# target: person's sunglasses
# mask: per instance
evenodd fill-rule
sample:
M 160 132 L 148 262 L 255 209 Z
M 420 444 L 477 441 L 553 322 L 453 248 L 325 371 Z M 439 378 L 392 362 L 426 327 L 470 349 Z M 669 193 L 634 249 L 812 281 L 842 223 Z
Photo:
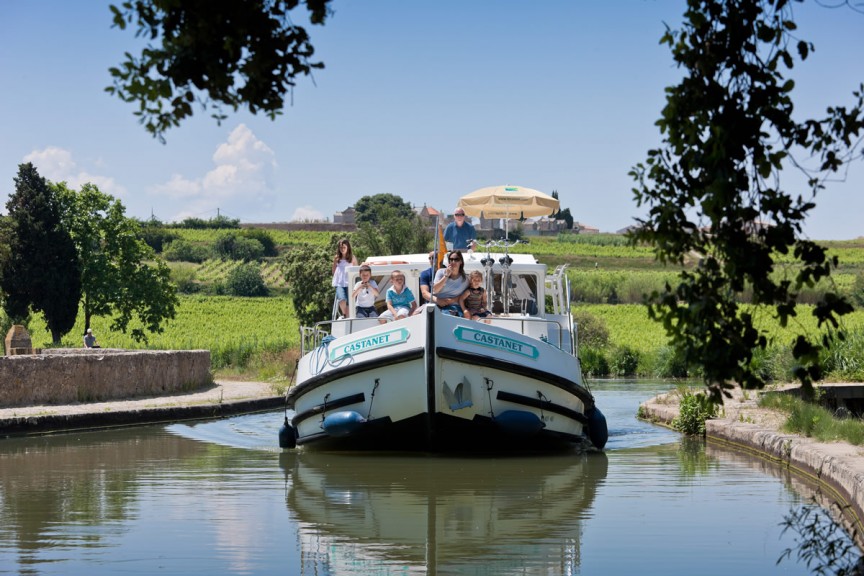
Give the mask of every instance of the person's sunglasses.
M 459 216 L 463 217 L 466 215 L 463 213 L 456 213 L 455 216 L 459 217 Z

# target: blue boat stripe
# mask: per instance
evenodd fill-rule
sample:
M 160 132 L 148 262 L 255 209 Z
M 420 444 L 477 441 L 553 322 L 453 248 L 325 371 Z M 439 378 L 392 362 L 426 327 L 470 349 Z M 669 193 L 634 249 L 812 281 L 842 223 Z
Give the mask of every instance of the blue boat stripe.
M 583 414 L 569 408 L 547 401 L 532 397 L 525 396 L 504 391 L 498 391 L 496 397 L 498 400 L 510 402 L 543 410 L 544 411 L 553 412 L 575 420 L 583 424 L 588 424 L 588 418 Z
M 361 392 L 356 394 L 326 402 L 315 406 L 301 413 L 295 415 L 292 420 L 292 424 L 295 428 L 303 421 L 314 416 L 322 414 L 325 410 L 329 411 L 355 404 L 362 403 L 365 401 L 365 394 Z

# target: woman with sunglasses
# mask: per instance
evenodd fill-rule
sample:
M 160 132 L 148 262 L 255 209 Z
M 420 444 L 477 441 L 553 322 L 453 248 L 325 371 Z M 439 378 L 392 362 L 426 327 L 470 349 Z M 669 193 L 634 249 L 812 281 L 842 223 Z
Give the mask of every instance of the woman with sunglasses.
M 462 316 L 459 299 L 468 286 L 469 282 L 464 270 L 464 261 L 461 253 L 455 250 L 448 254 L 448 263 L 446 267 L 437 271 L 432 288 L 433 300 L 438 307 L 443 311 L 456 316 Z

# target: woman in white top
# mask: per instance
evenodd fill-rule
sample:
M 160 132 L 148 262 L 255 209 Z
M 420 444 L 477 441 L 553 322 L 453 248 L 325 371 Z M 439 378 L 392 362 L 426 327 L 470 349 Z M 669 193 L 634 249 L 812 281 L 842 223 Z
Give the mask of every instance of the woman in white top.
M 444 311 L 453 315 L 462 316 L 461 307 L 459 303 L 459 299 L 469 285 L 469 281 L 464 271 L 464 263 L 461 252 L 453 251 L 448 254 L 448 266 L 437 271 L 432 286 L 433 301 Z
M 342 317 L 347 317 L 348 313 L 348 280 L 347 267 L 350 265 L 357 265 L 357 261 L 353 254 L 348 238 L 339 240 L 333 262 L 333 275 L 332 284 L 336 289 L 336 296 Z

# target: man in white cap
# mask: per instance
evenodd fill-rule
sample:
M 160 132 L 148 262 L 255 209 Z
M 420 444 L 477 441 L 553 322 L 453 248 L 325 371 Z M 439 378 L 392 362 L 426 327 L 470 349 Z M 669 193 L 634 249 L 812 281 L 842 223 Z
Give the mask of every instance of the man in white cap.
M 87 348 L 98 348 L 101 347 L 97 344 L 95 336 L 94 336 L 91 328 L 88 328 L 84 337 L 84 346 Z

